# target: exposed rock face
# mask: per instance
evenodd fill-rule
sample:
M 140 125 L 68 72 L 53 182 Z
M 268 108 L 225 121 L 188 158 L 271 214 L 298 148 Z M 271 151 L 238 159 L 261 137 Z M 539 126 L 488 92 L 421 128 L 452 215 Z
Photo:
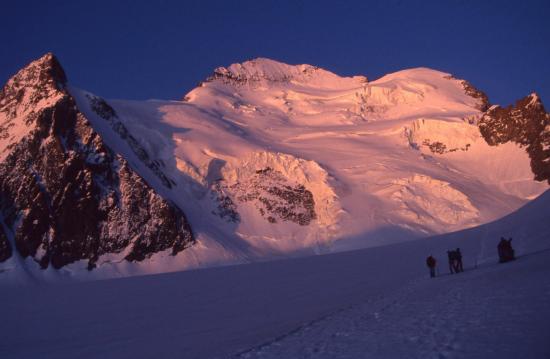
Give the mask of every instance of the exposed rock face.
M 458 148 L 447 148 L 447 146 L 443 143 L 438 141 L 432 142 L 431 143 L 429 139 L 425 139 L 422 144 L 423 145 L 428 147 L 432 153 L 442 154 L 459 151 L 468 151 L 471 145 L 467 143 L 464 147 Z
M 486 111 L 490 107 L 490 103 L 488 98 L 486 94 L 483 92 L 474 87 L 472 84 L 465 80 L 462 80 L 462 84 L 464 88 L 466 94 L 470 96 L 479 100 L 479 104 L 478 109 L 481 111 Z
M 195 242 L 187 220 L 180 209 L 160 196 L 128 165 L 127 161 L 108 147 L 86 118 L 78 109 L 74 100 L 65 88 L 66 76 L 54 55 L 47 54 L 21 71 L 8 82 L 0 94 L 0 150 L 2 154 L 0 165 L 0 202 L 5 224 L 14 234 L 16 249 L 22 257 L 32 256 L 44 269 L 51 264 L 55 269 L 79 260 L 87 260 L 89 269 L 94 268 L 101 255 L 118 253 L 127 260 L 140 261 L 159 251 L 169 250 L 174 255 Z M 0 230 L 0 261 L 6 260 L 14 252 Z
M 224 185 L 222 180 L 218 180 L 213 184 L 212 189 L 211 196 L 217 204 L 217 208 L 212 213 L 224 219 L 228 222 L 239 223 L 241 219 L 237 206 L 229 194 L 225 193 L 227 188 Z
M 233 200 L 226 192 L 232 193 L 237 202 L 250 202 L 254 204 L 261 216 L 271 223 L 276 223 L 280 221 L 289 221 L 305 226 L 317 218 L 313 194 L 302 185 L 289 182 L 281 173 L 269 167 L 267 167 L 256 171 L 254 175 L 245 182 L 239 182 L 229 186 L 222 185 L 221 181 L 216 184 L 215 190 L 220 204 L 216 213 L 231 222 L 238 222 L 240 218 Z
M 96 96 L 87 95 L 91 105 L 92 110 L 99 116 L 110 124 L 111 128 L 120 136 L 122 140 L 126 141 L 134 153 L 161 181 L 165 187 L 172 188 L 176 183 L 165 175 L 161 168 L 162 164 L 152 160 L 147 152 L 135 137 L 131 135 L 122 122 L 120 121 L 116 112 L 104 99 Z
M 546 111 L 539 97 L 534 93 L 524 98 L 518 100 L 514 106 L 511 105 L 507 107 L 494 106 L 489 109 L 480 120 L 479 125 L 480 131 L 488 144 L 493 146 L 505 143 L 511 141 L 516 143 L 525 148 L 530 157 L 532 170 L 534 174 L 535 180 L 542 181 L 547 180 L 550 184 L 550 116 Z
M 9 243 L 8 239 L 5 233 L 4 232 L 3 228 L 0 228 L 0 262 L 4 261 L 11 257 L 12 253 L 11 247 Z

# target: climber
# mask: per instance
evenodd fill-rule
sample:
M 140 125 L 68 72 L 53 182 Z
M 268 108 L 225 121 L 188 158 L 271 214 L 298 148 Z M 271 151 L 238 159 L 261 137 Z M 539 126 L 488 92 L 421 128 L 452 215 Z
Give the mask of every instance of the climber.
M 455 270 L 458 272 L 464 272 L 462 259 L 462 254 L 460 250 L 460 248 L 457 248 L 455 252 Z
M 448 257 L 450 274 L 454 274 L 456 269 L 455 268 L 455 252 L 453 251 L 447 251 Z
M 498 253 L 499 259 L 499 263 L 501 263 L 505 262 L 505 255 L 507 243 L 506 239 L 503 237 L 502 236 L 497 246 Z
M 436 266 L 436 262 L 435 258 L 431 255 L 426 259 L 426 263 L 429 269 L 430 273 L 430 277 L 433 278 L 436 276 L 435 270 Z

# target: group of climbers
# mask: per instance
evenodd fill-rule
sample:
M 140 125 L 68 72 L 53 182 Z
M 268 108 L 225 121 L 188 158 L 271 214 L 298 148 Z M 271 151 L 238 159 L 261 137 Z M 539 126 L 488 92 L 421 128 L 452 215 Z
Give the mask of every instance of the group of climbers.
M 448 255 L 450 274 L 464 272 L 462 258 L 462 253 L 459 247 L 455 250 L 447 251 Z M 426 259 L 426 263 L 430 271 L 430 277 L 436 277 L 436 268 L 437 262 L 433 255 L 431 255 Z
M 456 250 L 452 251 L 447 251 L 450 271 L 450 274 L 463 272 L 462 254 L 460 250 L 460 248 L 456 248 Z
M 507 240 L 502 236 L 497 248 L 499 257 L 499 262 L 502 263 L 510 261 L 515 259 L 515 253 L 513 248 L 511 244 L 512 238 Z M 450 274 L 459 273 L 464 271 L 463 266 L 462 257 L 462 253 L 459 247 L 455 250 L 451 250 L 447 251 L 448 257 Z M 426 263 L 429 269 L 430 273 L 430 277 L 434 278 L 436 276 L 436 272 L 437 260 L 431 255 L 426 259 Z

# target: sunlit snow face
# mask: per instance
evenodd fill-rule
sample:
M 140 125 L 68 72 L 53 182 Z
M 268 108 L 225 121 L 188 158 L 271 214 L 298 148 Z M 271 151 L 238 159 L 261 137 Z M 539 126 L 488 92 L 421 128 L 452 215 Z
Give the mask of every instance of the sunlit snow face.
M 186 255 L 211 263 L 221 259 L 229 262 L 249 258 L 266 258 L 293 253 L 309 254 L 373 246 L 462 229 L 495 219 L 517 208 L 546 189 L 547 185 L 533 181 L 528 154 L 513 142 L 491 147 L 481 134 L 478 124 L 482 116 L 483 96 L 468 84 L 445 73 L 424 68 L 399 71 L 369 83 L 365 77 L 342 77 L 322 69 L 307 65 L 290 66 L 264 58 L 216 69 L 213 76 L 185 96 L 184 101 L 141 101 L 107 100 L 73 87 L 68 87 L 79 109 L 109 147 L 122 156 L 154 188 L 186 213 L 200 244 L 186 251 Z

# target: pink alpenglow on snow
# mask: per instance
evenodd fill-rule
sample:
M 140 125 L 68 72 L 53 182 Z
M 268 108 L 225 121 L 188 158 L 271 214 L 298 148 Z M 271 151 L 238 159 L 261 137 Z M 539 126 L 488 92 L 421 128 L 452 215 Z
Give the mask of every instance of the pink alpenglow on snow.
M 289 65 L 262 58 L 218 68 L 199 86 L 177 101 L 142 101 L 108 100 L 73 86 L 54 56 L 49 54 L 22 69 L 3 89 L 0 112 L 3 183 L 8 192 L 20 185 L 10 175 L 15 167 L 28 172 L 24 180 L 31 183 L 42 205 L 39 210 L 26 195 L 9 199 L 11 210 L 3 210 L 6 233 L 0 236 L 1 281 L 56 277 L 101 278 L 173 271 L 327 253 L 386 245 L 478 226 L 515 211 L 548 189 L 547 155 L 549 118 L 539 98 L 535 94 L 507 109 L 488 105 L 487 96 L 467 82 L 428 67 L 403 70 L 369 82 L 365 76 L 343 77 L 312 65 Z M 48 161 L 13 162 L 18 153 L 33 153 L 35 144 L 49 150 Z M 76 233 L 61 230 L 72 213 L 79 210 L 91 213 L 74 227 Z M 55 173 L 74 176 L 67 188 Z

